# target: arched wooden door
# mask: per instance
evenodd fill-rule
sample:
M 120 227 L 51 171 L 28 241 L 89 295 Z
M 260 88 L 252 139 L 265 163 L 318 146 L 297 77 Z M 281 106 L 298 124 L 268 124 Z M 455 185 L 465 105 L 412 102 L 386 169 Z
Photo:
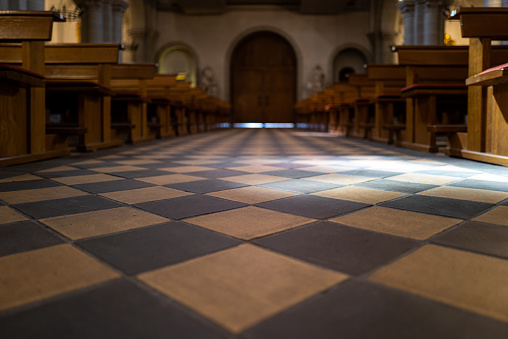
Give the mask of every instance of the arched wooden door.
M 291 45 L 283 37 L 271 32 L 258 32 L 250 35 L 241 41 L 235 49 L 232 56 L 231 73 L 231 88 L 234 119 L 236 123 L 254 122 L 271 123 L 283 123 L 294 122 L 293 108 L 296 95 L 296 57 Z

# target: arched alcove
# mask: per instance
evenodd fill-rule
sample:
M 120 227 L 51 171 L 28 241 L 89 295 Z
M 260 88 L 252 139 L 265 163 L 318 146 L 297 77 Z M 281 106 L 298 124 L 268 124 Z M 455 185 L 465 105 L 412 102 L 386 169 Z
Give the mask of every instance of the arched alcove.
M 362 74 L 366 72 L 364 65 L 369 62 L 367 58 L 363 52 L 357 49 L 353 48 L 348 48 L 340 51 L 337 55 L 334 60 L 333 66 L 334 82 L 338 82 L 345 79 L 347 75 L 353 73 Z
M 185 73 L 187 80 L 191 82 L 191 86 L 195 87 L 197 83 L 197 60 L 194 53 L 187 46 L 176 44 L 178 45 L 173 45 L 163 50 L 158 59 L 158 65 L 159 63 L 158 72 L 161 74 L 180 74 Z

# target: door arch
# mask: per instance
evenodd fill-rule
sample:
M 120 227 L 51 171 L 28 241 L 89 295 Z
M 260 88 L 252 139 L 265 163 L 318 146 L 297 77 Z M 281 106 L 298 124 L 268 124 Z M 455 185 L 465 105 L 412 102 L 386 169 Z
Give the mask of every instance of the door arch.
M 294 113 L 293 108 L 296 98 L 296 54 L 288 41 L 276 33 L 265 31 L 261 31 L 249 35 L 239 42 L 232 53 L 231 70 L 231 93 L 233 113 L 233 122 L 238 123 L 256 122 L 265 123 L 289 123 L 294 122 Z

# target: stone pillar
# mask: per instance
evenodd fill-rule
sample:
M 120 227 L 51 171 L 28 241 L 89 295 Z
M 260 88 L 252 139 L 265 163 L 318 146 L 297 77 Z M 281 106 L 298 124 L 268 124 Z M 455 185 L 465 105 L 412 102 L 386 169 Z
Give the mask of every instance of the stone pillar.
M 113 21 L 112 12 L 112 0 L 103 0 L 103 42 L 108 43 L 114 42 L 113 41 L 113 24 L 112 19 Z
M 428 0 L 425 2 L 424 19 L 424 24 L 423 45 L 443 45 L 443 39 L 440 40 L 442 33 L 439 31 L 442 27 L 440 21 L 444 20 L 440 12 L 441 6 L 439 0 Z
M 103 4 L 103 0 L 80 0 L 75 2 L 83 11 L 81 26 L 81 42 L 88 43 L 100 43 L 104 42 L 103 26 L 104 26 Z
M 122 0 L 113 0 L 112 5 L 112 42 L 117 43 L 122 43 L 122 37 L 123 17 L 124 13 L 129 6 L 127 1 Z
M 413 41 L 415 45 L 422 45 L 424 41 L 423 36 L 424 38 L 424 32 L 425 30 L 424 23 L 425 1 L 426 0 L 415 0 L 415 4 L 414 25 L 414 41 Z
M 404 17 L 404 45 L 414 45 L 415 43 L 414 33 L 415 13 L 415 4 L 414 0 L 404 0 L 398 2 L 397 6 L 400 10 Z
M 0 0 L 0 10 L 9 10 L 9 0 Z
M 28 10 L 39 11 L 44 11 L 45 7 L 45 1 L 43 0 L 27 0 L 27 8 Z
M 503 7 L 503 0 L 485 0 L 483 1 L 484 5 L 482 6 L 487 7 Z
M 27 10 L 27 0 L 9 0 L 9 10 Z

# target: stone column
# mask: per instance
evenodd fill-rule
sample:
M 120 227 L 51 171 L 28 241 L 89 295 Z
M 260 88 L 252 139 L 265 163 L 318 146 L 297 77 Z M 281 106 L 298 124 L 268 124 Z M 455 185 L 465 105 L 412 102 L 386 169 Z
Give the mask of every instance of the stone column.
M 113 34 L 112 32 L 113 28 L 113 24 L 112 19 L 113 21 L 112 12 L 112 0 L 103 0 L 103 42 L 108 43 L 114 42 L 113 41 Z
M 503 2 L 506 2 L 502 0 L 484 0 L 483 3 L 484 3 L 484 7 L 503 7 Z
M 9 10 L 9 0 L 0 0 L 0 10 Z
M 9 10 L 27 10 L 27 0 L 9 0 Z
M 117 43 L 122 43 L 122 37 L 123 17 L 124 13 L 129 6 L 127 1 L 122 0 L 113 0 L 112 5 L 112 42 Z
M 425 2 L 424 19 L 424 24 L 423 45 L 443 45 L 443 39 L 440 40 L 442 34 L 439 30 L 443 27 L 440 22 L 444 19 L 441 14 L 441 6 L 439 0 L 428 0 Z
M 28 10 L 39 11 L 43 11 L 45 8 L 45 1 L 43 0 L 27 0 L 27 8 Z
M 414 25 L 414 31 L 413 35 L 414 37 L 414 41 L 413 41 L 415 45 L 422 45 L 424 41 L 424 34 L 425 28 L 424 23 L 425 1 L 426 0 L 415 0 L 415 4 Z
M 397 6 L 400 10 L 404 17 L 404 45 L 414 45 L 415 43 L 414 33 L 415 13 L 415 4 L 414 0 L 404 0 L 398 2 Z
M 83 11 L 81 26 L 81 42 L 88 43 L 102 43 L 104 40 L 103 28 L 104 24 L 103 5 L 103 0 L 80 0 L 75 2 Z

